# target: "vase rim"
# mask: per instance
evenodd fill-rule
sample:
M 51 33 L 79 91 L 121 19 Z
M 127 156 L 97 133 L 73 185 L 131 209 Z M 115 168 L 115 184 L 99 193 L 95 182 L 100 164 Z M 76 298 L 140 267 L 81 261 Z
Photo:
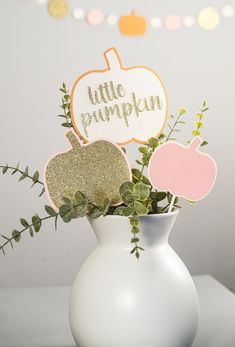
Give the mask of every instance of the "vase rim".
M 148 215 L 142 216 L 138 216 L 142 219 L 149 218 L 165 218 L 176 215 L 180 214 L 178 208 L 177 210 L 167 213 L 150 214 Z M 105 215 L 107 216 L 103 216 L 99 217 L 100 220 L 100 218 L 104 219 L 104 218 L 106 219 L 111 218 L 109 219 L 116 218 L 127 218 L 129 217 L 118 215 Z M 92 219 L 92 218 L 88 216 L 87 215 L 88 219 Z

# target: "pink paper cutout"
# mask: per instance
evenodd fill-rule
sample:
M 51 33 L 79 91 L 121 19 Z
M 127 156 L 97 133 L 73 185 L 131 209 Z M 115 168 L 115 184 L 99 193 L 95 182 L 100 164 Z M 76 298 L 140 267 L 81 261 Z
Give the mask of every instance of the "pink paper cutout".
M 181 25 L 181 19 L 176 15 L 172 14 L 172 15 L 167 16 L 165 20 L 165 26 L 167 29 L 171 31 L 175 31 L 179 29 Z
M 103 13 L 99 10 L 93 9 L 95 10 L 92 10 L 88 13 L 87 18 L 86 17 L 88 23 L 92 25 L 98 25 L 103 21 L 104 17 Z
M 152 156 L 149 164 L 148 173 L 149 179 L 154 188 L 161 191 L 168 191 L 175 196 L 182 197 L 191 201 L 198 201 L 205 197 L 211 190 L 215 181 L 217 170 L 216 164 L 213 158 L 207 154 L 203 153 L 198 149 L 203 140 L 199 137 L 195 137 L 191 142 L 188 147 L 186 147 L 178 143 L 170 142 L 164 144 L 157 148 L 157 149 Z

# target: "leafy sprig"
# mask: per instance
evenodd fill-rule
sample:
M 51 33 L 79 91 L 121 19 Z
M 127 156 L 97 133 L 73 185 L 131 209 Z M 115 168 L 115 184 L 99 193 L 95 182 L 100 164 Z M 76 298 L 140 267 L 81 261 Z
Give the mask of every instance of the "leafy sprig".
M 62 100 L 61 98 L 62 104 L 61 102 L 60 108 L 62 108 L 63 112 L 64 113 L 57 116 L 63 118 L 63 121 L 61 125 L 64 127 L 70 128 L 73 127 L 71 116 L 70 105 L 70 97 L 69 92 L 66 87 L 65 83 L 64 82 L 59 90 L 62 92 Z
M 96 218 L 109 214 L 113 214 L 128 217 L 130 222 L 132 235 L 131 240 L 132 248 L 130 253 L 135 255 L 138 260 L 141 252 L 145 249 L 139 245 L 140 241 L 139 232 L 140 234 L 140 217 L 149 214 L 163 213 L 167 212 L 172 200 L 172 194 L 168 192 L 163 192 L 154 190 L 148 178 L 144 175 L 144 171 L 148 166 L 152 155 L 157 148 L 161 144 L 170 140 L 174 140 L 173 134 L 180 131 L 178 126 L 186 123 L 181 118 L 186 112 L 185 108 L 181 108 L 177 117 L 170 116 L 173 121 L 169 126 L 170 129 L 168 135 L 162 134 L 157 137 L 150 138 L 146 144 L 142 145 L 139 149 L 142 157 L 135 162 L 140 166 L 140 170 L 136 168 L 132 169 L 132 182 L 125 182 L 120 188 L 120 195 L 123 202 L 121 206 L 111 206 L 111 202 L 107 199 L 99 206 L 91 203 L 84 193 L 77 191 L 72 201 L 64 196 L 62 205 L 58 211 L 47 205 L 44 206 L 47 215 L 42 217 L 37 214 L 33 215 L 30 222 L 23 218 L 20 219 L 20 223 L 23 228 L 13 230 L 10 237 L 1 234 L 4 243 L 0 245 L 0 249 L 5 255 L 5 248 L 8 244 L 13 248 L 15 242 L 19 242 L 23 233 L 28 230 L 31 237 L 40 231 L 42 225 L 45 220 L 54 218 L 55 229 L 57 229 L 58 218 L 61 218 L 63 222 L 68 223 L 74 218 L 87 215 L 92 218 Z M 39 179 L 39 173 L 37 170 L 33 175 L 29 175 L 29 170 L 27 166 L 24 171 L 19 169 L 19 164 L 15 167 L 6 164 L 0 166 L 4 175 L 9 170 L 11 174 L 20 173 L 19 182 L 28 177 L 33 182 L 32 186 L 39 184 L 43 186 L 40 196 L 45 192 L 43 183 Z M 63 94 L 61 107 L 65 113 L 58 116 L 64 118 L 63 126 L 68 128 L 73 127 L 70 110 L 70 96 L 64 82 L 60 90 Z M 192 132 L 193 136 L 197 136 L 201 134 L 201 129 L 203 126 L 204 113 L 209 109 L 205 101 L 200 108 L 200 112 L 197 113 L 197 120 L 195 124 L 196 128 Z M 178 204 L 179 199 L 175 196 L 174 207 L 181 208 Z M 160 206 L 160 202 L 166 201 L 166 206 Z M 203 141 L 202 145 L 206 145 L 208 141 Z M 82 141 L 82 136 L 79 136 Z
M 148 206 L 147 208 L 150 191 L 150 187 L 142 182 L 132 183 L 134 182 L 124 182 L 121 186 L 119 191 L 124 205 L 116 208 L 115 213 L 120 215 L 128 217 L 131 225 L 131 231 L 133 235 L 131 239 L 131 243 L 133 243 L 133 247 L 130 253 L 133 254 L 133 252 L 138 260 L 140 255 L 140 251 L 144 251 L 144 249 L 138 244 L 140 240 L 137 235 L 140 231 L 139 223 L 140 225 L 139 217 L 147 215 L 149 211 Z
M 6 163 L 5 165 L 0 165 L 1 170 L 2 168 L 2 173 L 5 174 L 8 172 L 11 172 L 11 175 L 18 174 L 16 173 L 20 174 L 19 180 L 18 180 L 19 182 L 22 181 L 27 178 L 31 180 L 32 182 L 31 188 L 37 184 L 43 186 L 39 196 L 42 196 L 45 191 L 44 185 L 42 181 L 40 181 L 39 176 L 40 176 L 39 171 L 35 171 L 31 176 L 29 173 L 29 169 L 28 165 L 24 170 L 19 169 L 19 163 L 15 166 L 10 166 Z
M 205 112 L 209 110 L 209 106 L 208 108 L 206 101 L 204 101 L 200 108 L 198 113 L 196 115 L 197 119 L 195 123 L 195 127 L 193 131 L 192 130 L 192 135 L 195 136 L 201 136 L 201 129 L 202 129 L 204 125 L 203 120 L 205 116 Z M 208 142 L 204 140 L 201 144 L 201 146 L 205 146 L 209 143 Z
M 28 230 L 31 237 L 33 237 L 34 233 L 38 233 L 40 231 L 42 224 L 45 220 L 54 218 L 55 229 L 57 229 L 58 216 L 66 223 L 70 222 L 74 218 L 78 216 L 82 217 L 87 214 L 93 218 L 96 218 L 102 215 L 104 216 L 108 213 L 110 202 L 107 198 L 101 206 L 97 206 L 89 202 L 86 196 L 81 192 L 77 191 L 74 198 L 74 202 L 64 196 L 63 200 L 64 204 L 60 208 L 58 212 L 54 210 L 51 206 L 45 205 L 44 208 L 47 214 L 45 217 L 41 217 L 37 214 L 33 215 L 30 222 L 24 218 L 20 218 L 20 223 L 23 228 L 19 230 L 15 228 L 12 232 L 11 237 L 8 237 L 4 235 L 1 235 L 5 242 L 0 245 L 0 250 L 5 256 L 5 247 L 9 244 L 14 249 L 14 245 L 13 241 L 18 242 L 20 241 L 22 233 Z M 97 213 L 99 210 L 99 214 Z
M 174 133 L 180 132 L 180 129 L 177 127 L 181 124 L 186 124 L 186 122 L 181 120 L 183 115 L 187 114 L 186 113 L 186 109 L 184 108 L 180 108 L 178 114 L 178 116 L 176 117 L 172 115 L 170 115 L 171 120 L 172 118 L 173 124 L 169 123 L 168 126 L 170 128 L 169 132 L 165 137 L 165 142 L 170 141 L 174 141 L 177 139 L 174 137 L 172 137 Z

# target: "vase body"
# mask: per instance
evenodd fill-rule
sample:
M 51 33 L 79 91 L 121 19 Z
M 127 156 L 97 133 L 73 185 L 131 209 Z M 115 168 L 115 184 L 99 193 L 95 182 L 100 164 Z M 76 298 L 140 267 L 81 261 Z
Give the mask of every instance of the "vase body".
M 140 225 L 141 229 L 140 237 L 140 245 L 146 250 L 140 253 L 140 259 L 129 253 L 133 246 L 130 242 L 131 235 L 129 222 L 128 218 L 117 216 L 108 216 L 89 220 L 98 240 L 97 246 L 85 262 L 77 276 L 72 290 L 70 302 L 70 324 L 72 333 L 76 343 L 80 347 L 190 347 L 196 335 L 199 317 L 199 308 L 196 290 L 192 279 L 184 264 L 169 245 L 168 240 L 169 233 L 179 212 L 174 212 L 167 214 L 163 214 L 141 217 Z

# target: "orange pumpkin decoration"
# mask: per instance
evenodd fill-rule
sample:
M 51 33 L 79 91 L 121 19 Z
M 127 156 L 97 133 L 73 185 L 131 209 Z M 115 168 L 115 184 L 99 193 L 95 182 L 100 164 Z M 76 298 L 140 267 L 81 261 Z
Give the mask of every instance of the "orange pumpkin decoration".
M 145 17 L 143 16 L 138 16 L 134 10 L 133 10 L 129 16 L 123 16 L 120 18 L 119 25 L 120 32 L 124 35 L 129 35 L 127 36 L 136 35 L 144 35 L 147 29 L 147 22 Z

